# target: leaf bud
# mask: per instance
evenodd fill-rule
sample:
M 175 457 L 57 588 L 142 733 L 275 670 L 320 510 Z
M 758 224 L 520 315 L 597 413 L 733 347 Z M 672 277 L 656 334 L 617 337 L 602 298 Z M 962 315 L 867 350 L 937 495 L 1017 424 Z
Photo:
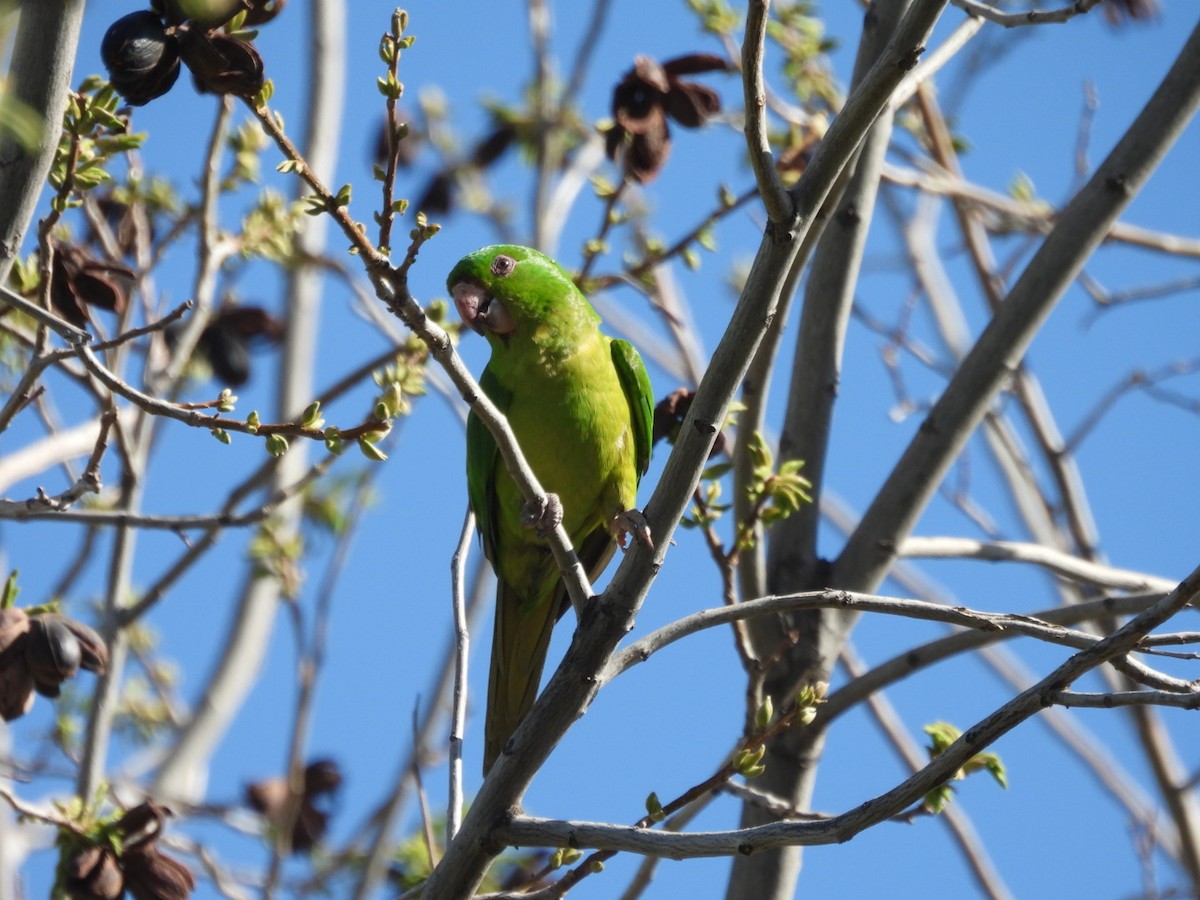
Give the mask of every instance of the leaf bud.
M 666 816 L 665 812 L 659 799 L 656 792 L 651 792 L 646 799 L 646 806 L 647 812 L 653 822 L 661 822 L 665 820 Z
M 774 715 L 773 702 L 771 696 L 766 696 L 756 713 L 755 722 L 757 729 L 762 730 L 766 728 L 770 723 Z

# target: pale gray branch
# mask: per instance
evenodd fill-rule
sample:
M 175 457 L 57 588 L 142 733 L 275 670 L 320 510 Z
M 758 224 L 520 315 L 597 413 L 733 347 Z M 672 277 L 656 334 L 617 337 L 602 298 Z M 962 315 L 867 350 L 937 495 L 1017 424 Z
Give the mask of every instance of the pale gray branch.
M 1146 691 L 1086 692 L 1061 691 L 1052 698 L 1054 703 L 1065 707 L 1106 709 L 1127 706 L 1159 706 L 1179 708 L 1189 710 L 1200 709 L 1200 694 L 1183 694 L 1161 691 Z
M 742 59 L 745 124 L 744 128 L 750 162 L 755 175 L 766 212 L 771 222 L 782 226 L 793 217 L 793 200 L 784 187 L 777 171 L 768 136 L 766 112 L 766 91 L 763 69 L 767 20 L 769 15 L 769 0 L 750 0 L 748 5 L 745 32 L 742 49 Z
M 951 0 L 955 6 L 972 16 L 981 18 L 1007 28 L 1031 25 L 1065 23 L 1079 15 L 1085 14 L 1099 4 L 1102 0 L 1075 0 L 1067 5 L 1052 9 L 1032 9 L 1021 12 L 1006 12 L 994 6 L 975 0 Z
M 1032 543 L 1005 541 L 990 542 L 958 537 L 907 537 L 900 546 L 898 556 L 907 558 L 975 559 L 989 561 L 1010 561 L 1032 564 L 1074 581 L 1110 590 L 1122 590 L 1145 593 L 1169 591 L 1176 585 L 1174 580 L 1090 561 L 1054 548 Z

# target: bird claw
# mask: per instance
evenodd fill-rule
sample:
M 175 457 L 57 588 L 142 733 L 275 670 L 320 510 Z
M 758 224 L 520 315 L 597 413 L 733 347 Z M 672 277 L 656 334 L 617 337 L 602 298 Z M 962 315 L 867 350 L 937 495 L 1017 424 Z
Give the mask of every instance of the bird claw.
M 643 513 L 635 508 L 618 513 L 612 520 L 612 529 L 616 534 L 618 544 L 622 550 L 628 549 L 628 535 L 633 534 L 644 547 L 653 550 L 654 546 L 648 521 Z
M 547 493 L 541 503 L 537 505 L 528 503 L 523 504 L 521 514 L 522 526 L 535 530 L 539 537 L 543 537 L 549 532 L 553 531 L 563 521 L 563 506 L 557 494 Z

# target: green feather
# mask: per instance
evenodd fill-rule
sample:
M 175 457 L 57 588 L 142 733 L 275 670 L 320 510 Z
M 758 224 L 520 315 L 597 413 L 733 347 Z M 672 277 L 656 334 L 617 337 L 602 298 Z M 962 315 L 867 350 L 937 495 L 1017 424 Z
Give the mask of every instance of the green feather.
M 505 417 L 543 488 L 561 499 L 566 530 L 590 578 L 596 579 L 614 554 L 613 518 L 636 505 L 636 488 L 650 461 L 653 398 L 646 370 L 633 346 L 601 333 L 599 316 L 559 265 L 538 251 L 514 245 L 497 245 L 469 254 L 454 267 L 447 282 L 452 294 L 456 285 L 471 285 L 503 308 L 506 327 L 501 333 L 482 327 L 493 352 L 479 384 Z M 569 603 L 547 543 L 522 524 L 522 500 L 486 427 L 472 414 L 467 425 L 467 488 L 484 549 L 499 579 L 483 765 L 486 773 L 535 699 L 553 625 Z M 495 260 L 503 255 L 509 259 L 499 268 Z

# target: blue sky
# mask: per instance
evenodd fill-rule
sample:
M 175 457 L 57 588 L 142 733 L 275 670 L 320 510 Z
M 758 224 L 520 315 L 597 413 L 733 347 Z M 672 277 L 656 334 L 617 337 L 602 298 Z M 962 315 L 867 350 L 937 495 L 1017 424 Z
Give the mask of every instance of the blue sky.
M 450 634 L 448 568 L 465 501 L 459 416 L 433 395 L 401 429 L 336 595 L 328 665 L 319 692 L 311 754 L 337 757 L 348 776 L 332 835 L 344 840 L 391 778 L 409 737 L 411 713 Z M 1096 12 L 1081 21 L 1016 34 L 989 25 L 978 41 L 1013 41 L 1003 61 L 970 84 L 954 126 L 971 144 L 962 162 L 969 179 L 999 192 L 1024 172 L 1047 201 L 1062 202 L 1075 182 L 1073 153 L 1087 82 L 1099 97 L 1088 158 L 1095 165 L 1132 120 L 1195 23 L 1190 6 L 1169 2 L 1157 21 L 1114 30 Z M 564 741 L 525 799 L 532 814 L 622 822 L 638 819 L 647 792 L 668 799 L 708 775 L 739 734 L 743 683 L 728 633 L 716 630 L 667 651 L 613 683 Z M 1036 720 L 996 745 L 1010 772 L 1008 792 L 979 777 L 961 785 L 958 795 L 1015 896 L 1126 896 L 1141 890 L 1141 871 L 1126 817 Z M 1200 430 L 1196 417 L 1135 394 L 1119 402 L 1079 452 L 1105 549 L 1115 564 L 1178 578 L 1195 566 L 1197 485 L 1193 452 Z M 1199 320 L 1196 292 L 1107 312 L 1092 323 L 1087 295 L 1072 287 L 1031 349 L 1030 360 L 1068 433 L 1104 391 L 1138 365 L 1151 369 L 1193 355 Z M 479 100 L 517 101 L 531 70 L 523 4 L 421 4 L 409 10 L 416 43 L 400 67 L 408 98 L 436 88 L 444 92 L 455 129 L 470 141 L 487 125 Z M 800 891 L 815 897 L 970 895 L 976 888 L 940 822 L 882 825 L 845 845 L 807 850 Z M 921 419 L 889 420 L 893 399 L 879 354 L 882 338 L 857 324 L 850 331 L 827 483 L 856 509 L 863 509 Z M 202 685 L 226 628 L 243 565 L 241 541 L 233 535 L 183 582 L 150 617 L 166 656 L 177 662 L 186 699 Z M 294 664 L 291 633 L 282 616 L 262 677 L 213 763 L 209 800 L 235 801 L 243 783 L 278 772 L 285 758 Z M 686 232 L 711 206 L 719 180 L 739 191 L 751 182 L 738 134 L 718 124 L 696 134 L 676 128 L 672 160 L 644 197 L 666 239 Z M 719 51 L 679 4 L 615 1 L 581 101 L 585 118 L 608 115 L 608 92 L 639 52 L 662 59 L 696 50 Z M 392 5 L 356 0 L 351 14 L 346 102 L 336 183 L 355 183 L 355 217 L 368 219 L 376 188 L 369 175 L 369 150 L 381 115 L 376 44 Z M 256 441 L 216 450 L 208 433 L 167 424 L 153 464 L 147 510 L 180 513 L 214 508 L 231 476 L 262 459 Z M 904 772 L 865 714 L 853 713 L 831 732 L 814 806 L 843 811 L 893 786 Z M 960 661 L 932 669 L 887 691 L 911 728 L 943 718 L 966 727 L 1012 695 L 977 661 Z M 196 95 L 185 77 L 168 96 L 137 112 L 135 123 L 152 135 L 143 155 L 148 168 L 164 168 L 189 192 L 213 116 L 214 100 Z M 717 228 L 719 251 L 696 273 L 677 272 L 707 350 L 712 350 L 733 304 L 725 273 L 754 253 L 763 216 L 749 207 Z M 945 562 L 921 567 L 970 607 L 1027 613 L 1054 603 L 1049 581 L 1031 570 Z M 1194 124 L 1123 219 L 1180 235 L 1196 235 L 1198 132 Z M 694 532 L 681 532 L 633 636 L 721 600 L 717 575 Z M 294 0 L 258 41 L 289 129 L 301 133 L 305 4 Z M 351 311 L 348 291 L 330 282 L 323 301 L 318 385 L 385 348 L 380 336 Z M 50 590 L 68 528 L 0 525 L 3 561 L 22 570 L 23 602 Z M 874 228 L 857 302 L 883 320 L 894 321 L 912 286 L 896 265 L 899 245 L 882 218 Z M 423 252 L 411 281 L 420 300 L 444 296 L 444 276 L 458 257 L 494 236 L 466 214 L 454 214 Z M 1197 274 L 1195 261 L 1117 247 L 1101 250 L 1087 270 L 1113 290 Z M 721 896 L 728 861 L 662 862 L 648 897 Z M 860 656 L 877 663 L 942 632 L 927 624 L 867 617 L 853 637 Z M 991 478 L 977 441 L 970 451 L 972 485 L 1005 536 L 1021 537 L 1017 519 Z M 827 3 L 828 31 L 842 45 L 833 55 L 838 81 L 848 82 L 861 14 L 857 4 Z M 987 320 L 944 210 L 939 239 L 974 332 Z M 1077 713 L 1139 779 L 1147 777 L 1124 720 L 1110 713 Z M 137 5 L 113 2 L 89 6 L 75 79 L 100 69 L 97 45 L 109 21 Z M 189 822 L 181 829 L 213 840 L 222 858 L 237 866 L 259 865 L 264 856 L 253 842 Z M 585 198 L 570 218 L 558 256 L 570 268 L 599 220 L 599 207 Z M 554 8 L 554 50 L 570 59 L 586 21 L 586 4 L 562 4 Z M 148 584 L 180 547 L 173 535 L 141 537 L 136 581 Z M 917 534 L 981 536 L 977 528 L 941 499 L 922 518 Z M 572 894 L 603 899 L 621 893 L 637 861 L 620 857 Z M 530 185 L 518 164 L 505 162 L 491 183 L 526 223 Z M 257 268 L 237 285 L 240 296 L 279 309 L 278 280 Z M 1199 763 L 1193 717 L 1164 713 L 1190 771 Z M 191 290 L 188 262 L 183 252 L 159 276 L 160 287 L 177 303 Z M 105 540 L 70 603 L 83 611 L 103 583 Z M 695 821 L 696 830 L 734 827 L 738 806 L 724 797 Z M 476 708 L 468 723 L 467 791 L 477 785 L 482 713 Z M 472 689 L 482 698 L 490 620 L 473 636 Z M 264 359 L 239 408 L 270 408 L 269 366 Z M 45 702 L 11 731 L 18 748 L 50 723 Z M 1022 659 L 1041 674 L 1061 661 L 1064 651 L 1022 645 Z M 53 863 L 44 852 L 28 862 L 31 896 L 40 896 Z M 416 199 L 433 167 L 427 153 L 397 190 Z M 942 380 L 909 366 L 915 399 L 934 400 Z M 319 537 L 304 600 L 309 610 L 331 542 Z M 646 302 L 630 292 L 615 292 L 604 300 L 646 321 Z M 704 76 L 735 107 L 741 90 L 734 76 Z M 941 97 L 951 103 L 963 74 L 954 65 L 938 80 Z M 487 359 L 482 340 L 466 339 L 462 352 L 476 373 Z M 432 804 L 444 803 L 444 769 L 425 774 Z M 281 191 L 291 191 L 267 151 L 263 177 Z M 660 397 L 679 385 L 657 368 L 651 372 Z M 771 401 L 777 427 L 786 378 L 781 370 Z M 349 424 L 362 414 L 352 400 L 330 417 Z M 65 396 L 63 416 L 83 415 L 87 405 Z M 15 428 L 0 447 L 18 446 L 33 433 Z M 666 454 L 659 453 L 642 491 L 647 498 Z M 564 624 L 551 651 L 551 665 L 570 638 Z M 1179 883 L 1159 855 L 1161 886 Z M 839 538 L 823 534 L 822 552 L 836 554 Z M 335 471 L 350 474 L 360 463 L 349 454 Z M 937 36 L 964 16 L 950 8 Z M 915 334 L 930 339 L 929 322 L 918 316 Z M 999 252 L 1027 259 L 1012 239 Z

